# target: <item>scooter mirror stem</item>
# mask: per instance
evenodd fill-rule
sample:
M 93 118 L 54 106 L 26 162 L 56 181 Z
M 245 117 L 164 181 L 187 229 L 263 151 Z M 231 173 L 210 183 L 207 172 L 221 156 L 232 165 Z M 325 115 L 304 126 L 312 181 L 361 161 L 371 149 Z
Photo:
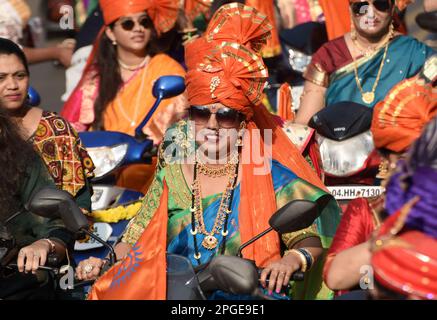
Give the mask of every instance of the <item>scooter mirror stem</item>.
M 242 251 L 244 249 L 251 244 L 256 241 L 260 238 L 262 237 L 273 230 L 273 228 L 271 227 L 267 229 L 253 238 L 248 241 L 239 247 L 238 253 L 237 256 L 241 258 L 243 258 Z
M 143 129 L 150 119 L 160 104 L 163 98 L 163 97 L 161 93 L 160 96 L 156 99 L 154 104 L 147 114 L 145 118 L 143 120 L 135 130 L 135 137 L 141 137 L 144 135 L 143 130 Z

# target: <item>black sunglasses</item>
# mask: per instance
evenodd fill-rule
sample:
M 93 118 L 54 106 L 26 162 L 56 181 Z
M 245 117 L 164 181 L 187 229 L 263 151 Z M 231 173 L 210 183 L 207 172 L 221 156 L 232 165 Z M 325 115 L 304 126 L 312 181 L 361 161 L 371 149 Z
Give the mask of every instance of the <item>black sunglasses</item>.
M 367 14 L 368 10 L 368 6 L 369 7 L 371 3 L 375 9 L 381 12 L 388 12 L 391 10 L 392 6 L 392 0 L 376 0 L 372 2 L 367 1 L 359 2 L 355 2 L 351 4 L 351 8 L 354 15 L 361 16 Z
M 137 22 L 132 19 L 125 19 L 120 22 L 121 27 L 126 31 L 130 31 L 134 29 L 136 23 Z M 153 24 L 150 18 L 146 16 L 145 16 L 143 17 L 142 17 L 137 21 L 139 25 L 145 28 L 146 29 L 150 29 L 153 25 Z
M 190 119 L 198 124 L 207 124 L 212 114 L 216 114 L 216 120 L 218 124 L 221 128 L 233 128 L 236 124 L 244 119 L 244 115 L 233 109 L 227 107 L 218 109 L 216 112 L 211 112 L 211 109 L 205 106 L 190 106 L 189 113 Z

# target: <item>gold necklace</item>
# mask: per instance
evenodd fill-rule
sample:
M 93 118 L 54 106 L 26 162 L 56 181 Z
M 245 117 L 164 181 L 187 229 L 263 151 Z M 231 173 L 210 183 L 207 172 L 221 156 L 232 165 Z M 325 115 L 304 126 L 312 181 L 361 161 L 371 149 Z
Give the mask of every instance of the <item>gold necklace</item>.
M 222 166 L 218 167 L 211 167 L 205 164 L 203 164 L 199 163 L 199 172 L 203 174 L 204 175 L 214 178 L 222 177 L 232 172 L 233 167 L 232 164 L 228 163 Z
M 206 164 L 198 160 L 203 158 L 199 150 L 197 150 L 197 159 L 198 169 L 201 174 L 214 178 L 217 178 L 225 176 L 233 173 L 235 169 L 235 164 L 238 163 L 238 152 L 235 152 L 231 154 L 229 161 L 225 164 L 221 166 L 217 167 L 213 167 Z
M 208 250 L 212 250 L 217 247 L 219 241 L 215 236 L 222 228 L 227 215 L 231 213 L 231 209 L 227 209 L 230 196 L 232 192 L 235 176 L 235 171 L 237 164 L 233 164 L 234 173 L 229 174 L 227 186 L 222 196 L 221 201 L 217 215 L 213 226 L 210 232 L 207 231 L 204 220 L 203 213 L 201 186 L 199 178 L 197 178 L 193 183 L 194 205 L 194 215 L 197 226 L 197 231 L 201 233 L 205 236 L 202 242 L 202 246 Z M 197 163 L 194 165 L 197 166 Z
M 379 82 L 382 71 L 384 65 L 389 43 L 385 44 L 385 48 L 381 63 L 378 72 L 377 76 L 371 91 L 365 92 L 364 91 L 360 82 L 358 75 L 358 67 L 355 59 L 353 57 L 354 65 L 354 71 L 356 83 L 361 93 L 362 98 L 363 102 L 367 104 L 371 104 L 375 99 L 375 92 Z

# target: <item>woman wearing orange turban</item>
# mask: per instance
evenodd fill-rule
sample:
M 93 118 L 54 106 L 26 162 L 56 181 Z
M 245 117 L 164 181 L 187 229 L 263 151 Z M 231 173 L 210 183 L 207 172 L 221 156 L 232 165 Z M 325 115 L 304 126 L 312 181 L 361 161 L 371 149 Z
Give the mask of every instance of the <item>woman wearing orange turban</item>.
M 128 1 L 108 0 L 101 0 L 100 4 L 103 14 L 105 26 L 96 42 L 81 80 L 64 106 L 62 114 L 78 131 L 93 130 L 107 130 L 121 132 L 132 135 L 155 101 L 151 88 L 156 79 L 164 75 L 185 75 L 184 70 L 178 63 L 167 55 L 160 52 L 157 41 L 160 36 L 172 29 L 175 25 L 178 12 L 178 0 L 132 0 Z M 186 107 L 185 99 L 181 97 L 163 101 L 143 131 L 158 145 L 165 131 L 184 111 Z M 124 171 L 118 182 L 122 186 L 145 192 L 148 186 L 147 182 L 153 173 L 149 166 L 138 165 L 129 167 L 129 171 Z
M 187 257 L 195 266 L 208 262 L 217 254 L 236 255 L 239 246 L 267 228 L 269 219 L 278 208 L 295 199 L 307 199 L 318 203 L 321 216 L 310 228 L 282 235 L 282 241 L 287 250 L 281 251 L 281 237 L 274 233 L 266 235 L 244 250 L 244 257 L 254 260 L 258 266 L 264 267 L 261 282 L 269 294 L 279 293 L 282 286 L 288 284 L 292 273 L 297 270 L 310 271 L 304 282 L 293 288 L 291 295 L 295 298 L 327 298 L 331 292 L 321 282 L 322 253 L 329 245 L 339 217 L 339 209 L 317 176 L 260 102 L 267 76 L 267 70 L 259 53 L 270 34 L 271 26 L 264 15 L 250 7 L 235 3 L 223 6 L 214 16 L 204 37 L 188 46 L 186 54 L 190 58 L 186 80 L 188 98 L 190 102 L 190 119 L 181 121 L 168 130 L 160 150 L 160 161 L 154 181 L 137 215 L 133 220 L 117 249 L 120 258 L 127 256 L 119 266 L 113 268 L 94 284 L 90 299 L 165 298 L 165 282 L 154 281 L 153 288 L 160 295 L 150 295 L 138 281 L 146 271 L 151 279 L 165 279 L 165 251 Z M 100 270 L 101 262 L 89 259 L 81 264 L 81 270 L 88 268 Z M 132 273 L 129 267 L 131 258 L 136 255 L 142 260 Z M 167 237 L 158 236 L 157 227 L 164 224 Z M 124 276 L 123 285 L 114 287 L 110 284 L 118 282 Z M 150 276 L 150 270 L 156 270 L 155 276 Z M 80 277 L 89 278 L 82 271 Z M 267 277 L 270 281 L 268 286 L 264 283 Z

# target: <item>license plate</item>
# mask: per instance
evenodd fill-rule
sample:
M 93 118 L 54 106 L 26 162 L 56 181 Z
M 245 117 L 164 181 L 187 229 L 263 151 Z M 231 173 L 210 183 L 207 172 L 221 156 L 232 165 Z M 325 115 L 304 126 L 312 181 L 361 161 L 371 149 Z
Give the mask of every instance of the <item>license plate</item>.
M 329 186 L 328 189 L 334 197 L 338 200 L 349 200 L 358 198 L 362 197 L 367 198 L 377 197 L 381 195 L 385 192 L 384 188 L 380 186 Z

